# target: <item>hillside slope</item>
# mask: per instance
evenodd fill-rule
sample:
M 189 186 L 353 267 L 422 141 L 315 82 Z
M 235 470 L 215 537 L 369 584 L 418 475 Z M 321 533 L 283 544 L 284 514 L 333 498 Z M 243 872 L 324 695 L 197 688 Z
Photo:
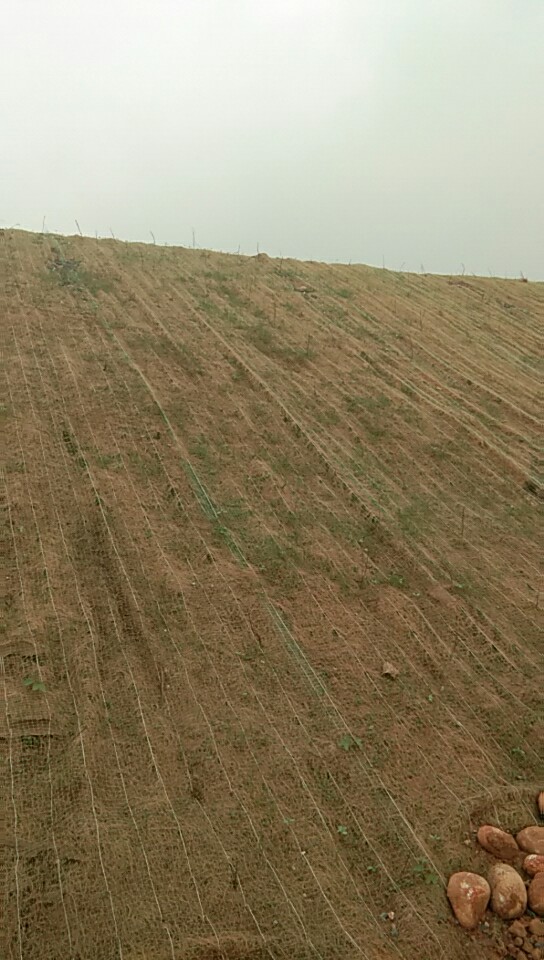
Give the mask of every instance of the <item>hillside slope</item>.
M 0 647 L 1 955 L 13 960 L 258 960 L 262 958 L 408 960 L 498 957 L 500 930 L 464 935 L 451 920 L 443 883 L 454 868 L 487 869 L 471 831 L 486 819 L 517 829 L 534 820 L 533 795 L 543 776 L 542 687 L 542 582 L 538 528 L 543 506 L 538 460 L 544 285 L 491 279 L 408 275 L 369 268 L 230 256 L 200 251 L 5 231 L 0 238 L 0 315 L 5 353 L 5 615 Z

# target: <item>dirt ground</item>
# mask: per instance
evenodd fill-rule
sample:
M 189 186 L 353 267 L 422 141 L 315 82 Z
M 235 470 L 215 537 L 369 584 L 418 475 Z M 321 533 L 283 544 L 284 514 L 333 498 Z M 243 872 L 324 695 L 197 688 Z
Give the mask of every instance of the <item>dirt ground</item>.
M 534 793 L 544 786 L 543 675 L 542 484 L 538 461 L 544 318 L 544 284 L 476 278 L 420 276 L 370 268 L 222 255 L 204 251 L 4 231 L 0 238 L 0 321 L 5 362 L 2 413 L 4 460 L 4 610 L 0 647 L 0 953 L 7 960 L 489 960 L 503 956 L 501 926 L 491 914 L 475 934 L 463 933 L 450 915 L 444 884 L 455 869 L 488 869 L 473 837 L 482 821 L 516 829 L 535 821 Z

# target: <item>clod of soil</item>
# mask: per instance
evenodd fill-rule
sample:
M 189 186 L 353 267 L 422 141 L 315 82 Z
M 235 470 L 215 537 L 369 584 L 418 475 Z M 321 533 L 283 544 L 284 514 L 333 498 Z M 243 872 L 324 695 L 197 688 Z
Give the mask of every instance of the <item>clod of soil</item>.
M 528 927 L 529 932 L 534 936 L 539 938 L 544 939 L 544 921 L 537 918 L 535 918 L 530 920 Z
M 388 661 L 384 661 L 382 668 L 382 676 L 386 676 L 394 679 L 399 676 L 400 671 L 395 665 Z
M 523 869 L 529 876 L 534 877 L 536 874 L 544 872 L 544 856 L 537 854 L 529 854 L 525 859 L 523 863 Z
M 544 790 L 538 794 L 537 801 L 537 805 L 540 817 L 544 818 Z
M 530 853 L 544 856 L 544 827 L 536 826 L 528 826 L 520 831 L 515 837 L 520 848 L 528 853 Z
M 486 879 L 474 873 L 462 871 L 454 874 L 450 877 L 447 888 L 447 895 L 456 918 L 460 925 L 466 929 L 475 929 L 483 918 L 491 893 L 491 888 Z
M 524 883 L 521 877 L 511 865 L 504 863 L 493 865 L 489 871 L 488 878 L 491 891 L 491 908 L 501 919 L 512 919 L 520 917 L 525 911 L 527 904 L 527 894 Z
M 528 890 L 528 903 L 531 910 L 540 916 L 544 916 L 544 873 L 539 873 L 530 882 Z
M 485 850 L 501 860 L 512 861 L 516 860 L 520 853 L 520 849 L 513 836 L 496 827 L 488 825 L 484 825 L 479 828 L 477 835 L 478 842 Z
M 508 928 L 508 934 L 513 938 L 519 937 L 524 938 L 526 934 L 526 929 L 523 923 L 518 920 L 514 920 Z

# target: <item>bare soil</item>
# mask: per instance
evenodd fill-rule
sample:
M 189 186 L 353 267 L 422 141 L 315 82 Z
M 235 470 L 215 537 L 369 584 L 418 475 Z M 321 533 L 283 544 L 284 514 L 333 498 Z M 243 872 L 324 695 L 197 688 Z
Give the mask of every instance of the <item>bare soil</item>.
M 535 792 L 543 787 L 541 481 L 538 470 L 544 315 L 544 285 L 494 279 L 420 276 L 369 268 L 222 255 L 203 251 L 5 231 L 0 238 L 0 316 L 4 354 L 4 611 L 0 647 L 0 955 L 8 960 L 399 960 L 484 960 L 502 956 L 503 927 L 489 914 L 488 926 L 468 935 L 455 924 L 444 892 L 453 870 L 487 870 L 489 859 L 473 839 L 481 822 L 516 831 L 536 820 Z

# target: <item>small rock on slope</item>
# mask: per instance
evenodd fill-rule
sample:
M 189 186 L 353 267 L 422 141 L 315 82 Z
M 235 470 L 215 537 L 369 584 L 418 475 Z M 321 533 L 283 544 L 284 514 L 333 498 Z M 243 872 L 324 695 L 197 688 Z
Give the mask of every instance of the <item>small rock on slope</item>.
M 529 853 L 544 855 L 544 827 L 538 826 L 528 826 L 520 831 L 516 837 L 517 842 L 521 849 Z
M 477 835 L 478 842 L 485 850 L 501 860 L 511 861 L 516 860 L 520 853 L 520 849 L 514 837 L 499 828 L 488 825 L 484 825 L 479 828 Z
M 523 864 L 523 869 L 532 877 L 539 873 L 544 872 L 544 855 L 534 854 L 530 854 L 525 857 Z
M 459 924 L 466 929 L 475 929 L 483 918 L 490 897 L 490 887 L 486 879 L 474 873 L 462 871 L 454 874 L 450 877 L 447 888 L 447 895 Z
M 384 661 L 382 668 L 382 676 L 386 676 L 394 679 L 399 676 L 400 671 L 395 665 L 388 661 Z
M 513 919 L 519 917 L 524 913 L 527 903 L 527 894 L 524 883 L 521 877 L 511 865 L 503 863 L 492 865 L 488 875 L 489 884 L 491 889 L 491 908 L 501 919 Z
M 539 916 L 544 916 L 544 873 L 539 873 L 530 882 L 528 890 L 528 901 L 530 909 Z

